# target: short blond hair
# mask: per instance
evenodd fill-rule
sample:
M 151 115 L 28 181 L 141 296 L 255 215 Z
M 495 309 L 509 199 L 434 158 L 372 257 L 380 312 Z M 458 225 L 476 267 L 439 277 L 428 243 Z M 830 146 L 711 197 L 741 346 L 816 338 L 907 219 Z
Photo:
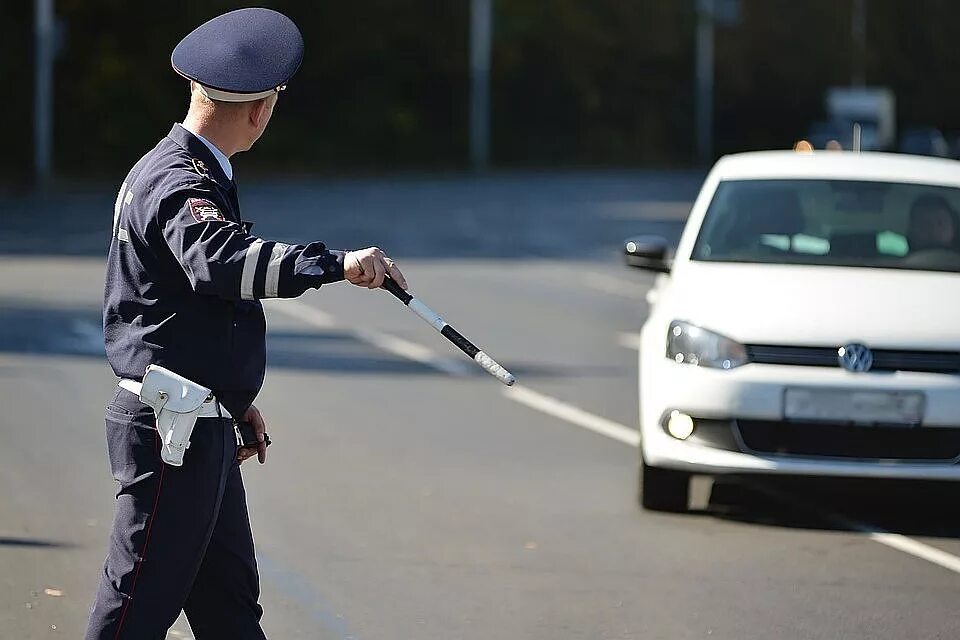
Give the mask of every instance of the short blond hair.
M 190 81 L 190 110 L 197 109 L 208 115 L 223 113 L 227 113 L 234 114 L 240 111 L 250 103 L 246 102 L 229 102 L 213 100 L 203 91 L 198 83 Z

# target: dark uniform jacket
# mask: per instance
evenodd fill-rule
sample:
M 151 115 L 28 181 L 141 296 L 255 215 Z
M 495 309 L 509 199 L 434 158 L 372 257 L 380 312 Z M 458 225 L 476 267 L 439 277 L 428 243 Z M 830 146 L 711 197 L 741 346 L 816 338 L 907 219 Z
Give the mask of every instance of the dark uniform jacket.
M 233 416 L 239 418 L 260 391 L 265 371 L 265 320 L 260 298 L 297 297 L 306 290 L 343 279 L 343 251 L 329 251 L 324 244 L 289 245 L 260 239 L 250 233 L 251 224 L 241 220 L 235 183 L 226 178 L 216 158 L 201 140 L 178 124 L 129 173 L 118 194 L 114 214 L 113 234 L 107 262 L 103 321 L 107 357 L 117 377 L 140 380 L 149 364 L 158 364 L 213 390 Z

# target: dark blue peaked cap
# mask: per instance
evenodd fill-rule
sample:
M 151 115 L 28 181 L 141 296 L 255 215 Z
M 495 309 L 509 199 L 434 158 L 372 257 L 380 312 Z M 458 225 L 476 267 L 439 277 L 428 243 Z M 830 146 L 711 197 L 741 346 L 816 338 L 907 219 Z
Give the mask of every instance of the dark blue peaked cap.
M 232 102 L 252 101 L 282 90 L 301 65 L 304 47 L 302 35 L 294 23 L 281 13 L 266 8 L 245 8 L 223 14 L 199 26 L 179 42 L 171 56 L 171 63 L 175 71 L 185 78 L 197 82 L 211 99 Z

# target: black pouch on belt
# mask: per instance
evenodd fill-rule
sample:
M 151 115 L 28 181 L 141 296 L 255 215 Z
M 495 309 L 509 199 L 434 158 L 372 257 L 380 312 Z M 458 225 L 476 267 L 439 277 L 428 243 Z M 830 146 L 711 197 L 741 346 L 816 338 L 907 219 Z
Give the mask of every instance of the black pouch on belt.
M 251 422 L 245 422 L 237 421 L 236 423 L 239 440 L 238 444 L 243 448 L 248 447 L 257 448 L 258 442 L 254 427 Z M 264 440 L 267 447 L 272 443 L 268 435 L 264 432 Z

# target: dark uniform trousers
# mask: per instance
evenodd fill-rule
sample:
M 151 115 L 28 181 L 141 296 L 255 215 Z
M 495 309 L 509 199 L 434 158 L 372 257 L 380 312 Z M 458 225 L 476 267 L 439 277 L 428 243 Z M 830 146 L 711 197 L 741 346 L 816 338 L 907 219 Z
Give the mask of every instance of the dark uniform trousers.
M 90 640 L 163 640 L 182 609 L 186 614 L 196 639 L 263 639 L 258 576 L 232 420 L 216 418 L 198 418 L 182 467 L 174 467 L 161 462 L 154 414 L 133 394 L 120 389 L 106 410 L 106 434 L 112 473 L 120 485 L 109 549 L 85 639 Z

